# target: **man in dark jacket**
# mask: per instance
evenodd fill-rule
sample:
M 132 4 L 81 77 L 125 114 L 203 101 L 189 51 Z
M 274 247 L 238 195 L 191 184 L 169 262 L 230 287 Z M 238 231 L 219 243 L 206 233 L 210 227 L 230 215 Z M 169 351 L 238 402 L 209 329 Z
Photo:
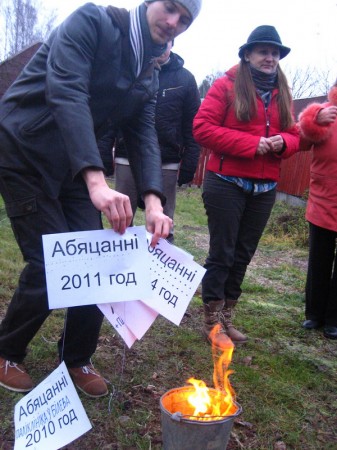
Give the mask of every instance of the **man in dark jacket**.
M 105 180 L 102 161 L 97 143 L 112 128 L 122 128 L 127 135 L 126 144 L 129 149 L 130 161 L 141 198 L 145 205 L 147 229 L 153 233 L 152 245 L 156 245 L 159 238 L 168 236 L 172 221 L 163 212 L 162 204 L 165 200 L 162 187 L 160 153 L 154 126 L 155 96 L 158 86 L 154 66 L 155 59 L 165 51 L 167 42 L 186 30 L 198 14 L 201 6 L 201 0 L 146 1 L 129 12 L 124 9 L 97 6 L 91 3 L 82 6 L 66 19 L 40 48 L 4 96 L 0 104 L 0 190 L 18 244 L 27 264 L 20 277 L 19 283 L 0 328 L 0 384 L 11 391 L 26 392 L 33 388 L 33 382 L 21 364 L 26 354 L 27 346 L 49 314 L 41 236 L 45 234 L 100 229 L 102 211 L 116 232 L 123 233 L 132 220 L 132 211 L 128 197 L 109 188 Z M 92 398 L 107 394 L 107 384 L 91 363 L 91 357 L 95 351 L 103 317 L 96 305 L 68 308 L 63 335 L 58 343 L 60 360 L 64 360 L 77 387 Z
M 200 97 L 195 78 L 184 66 L 184 61 L 180 56 L 171 52 L 172 44 L 171 40 L 166 51 L 157 60 L 160 66 L 159 79 L 159 88 L 156 107 L 155 123 L 161 151 L 163 182 L 163 191 L 166 198 L 166 202 L 163 212 L 173 220 L 176 203 L 176 186 L 186 184 L 192 181 L 197 167 L 200 151 L 200 147 L 193 138 L 192 129 L 193 119 L 200 105 Z M 137 188 L 132 176 L 126 149 L 122 138 L 116 140 L 115 161 L 116 190 L 129 196 L 134 215 L 137 208 Z M 167 239 L 172 243 L 174 242 L 173 226 Z

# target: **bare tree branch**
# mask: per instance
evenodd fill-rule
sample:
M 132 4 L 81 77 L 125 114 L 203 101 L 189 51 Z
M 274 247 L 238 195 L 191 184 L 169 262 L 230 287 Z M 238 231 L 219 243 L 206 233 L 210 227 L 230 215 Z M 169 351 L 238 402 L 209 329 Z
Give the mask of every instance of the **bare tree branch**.
M 204 98 L 207 93 L 209 89 L 217 78 L 219 78 L 224 75 L 224 71 L 215 71 L 217 72 L 213 72 L 205 77 L 205 78 L 199 86 L 199 90 L 201 98 Z
M 56 14 L 55 10 L 50 11 L 44 15 L 43 10 L 38 0 L 4 0 L 0 8 L 0 61 L 13 55 L 32 44 L 38 41 L 44 40 L 50 33 L 54 25 Z
M 305 68 L 297 68 L 293 69 L 286 66 L 284 70 L 287 76 L 292 93 L 294 99 L 305 98 L 309 98 L 319 96 L 326 95 L 330 87 L 333 83 L 331 69 L 321 70 L 309 66 Z

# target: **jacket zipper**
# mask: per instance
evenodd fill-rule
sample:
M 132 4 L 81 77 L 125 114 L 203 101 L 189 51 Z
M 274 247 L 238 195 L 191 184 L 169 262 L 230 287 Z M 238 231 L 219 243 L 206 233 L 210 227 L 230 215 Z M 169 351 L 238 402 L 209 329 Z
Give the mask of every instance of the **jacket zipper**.
M 266 108 L 265 106 L 266 127 L 266 135 L 267 139 L 269 137 L 270 127 L 270 114 L 267 106 Z M 261 173 L 264 173 L 265 163 L 265 158 L 263 158 L 262 167 L 263 165 Z
M 270 125 L 270 117 L 269 113 L 268 108 L 265 108 L 266 126 L 266 137 L 269 137 Z M 219 169 L 220 173 L 222 170 L 224 158 L 224 155 L 222 155 L 220 159 Z M 163 96 L 165 96 L 164 94 L 164 90 L 163 92 Z
M 162 97 L 165 97 L 166 96 L 166 92 L 172 90 L 176 90 L 181 88 L 183 86 L 176 86 L 178 87 L 166 88 L 168 89 L 163 89 L 162 93 Z
M 270 125 L 270 115 L 268 109 L 269 108 L 265 108 L 266 124 L 266 137 L 269 137 Z
M 220 159 L 219 169 L 220 173 L 222 170 L 224 158 L 224 155 L 222 155 Z

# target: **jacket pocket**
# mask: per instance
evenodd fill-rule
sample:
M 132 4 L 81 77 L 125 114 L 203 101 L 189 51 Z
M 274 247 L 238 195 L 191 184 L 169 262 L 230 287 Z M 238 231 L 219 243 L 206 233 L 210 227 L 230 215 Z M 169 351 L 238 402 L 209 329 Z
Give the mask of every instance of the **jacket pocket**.
M 20 132 L 24 135 L 33 135 L 39 132 L 51 123 L 53 119 L 49 111 L 50 110 L 46 108 L 39 114 L 29 121 L 24 124 Z
M 37 212 L 37 205 L 36 198 L 34 197 L 31 197 L 23 199 L 17 201 L 13 201 L 5 204 L 7 214 L 9 218 L 11 218 L 23 216 L 31 214 Z

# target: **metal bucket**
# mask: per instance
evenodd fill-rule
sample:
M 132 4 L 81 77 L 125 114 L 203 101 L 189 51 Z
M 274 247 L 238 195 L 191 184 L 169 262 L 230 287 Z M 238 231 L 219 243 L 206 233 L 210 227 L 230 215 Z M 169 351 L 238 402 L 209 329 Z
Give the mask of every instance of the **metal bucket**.
M 161 397 L 160 402 L 162 426 L 163 450 L 226 450 L 232 427 L 234 422 L 234 418 L 240 414 L 242 410 L 240 405 L 235 404 L 238 409 L 233 415 L 216 418 L 219 420 L 203 421 L 190 419 L 193 413 L 193 407 L 188 405 L 186 400 L 182 399 L 194 391 L 194 386 L 187 386 L 170 390 Z M 219 393 L 214 389 L 209 389 L 209 393 L 212 397 L 212 393 Z M 177 401 L 177 394 L 181 395 L 181 400 Z

